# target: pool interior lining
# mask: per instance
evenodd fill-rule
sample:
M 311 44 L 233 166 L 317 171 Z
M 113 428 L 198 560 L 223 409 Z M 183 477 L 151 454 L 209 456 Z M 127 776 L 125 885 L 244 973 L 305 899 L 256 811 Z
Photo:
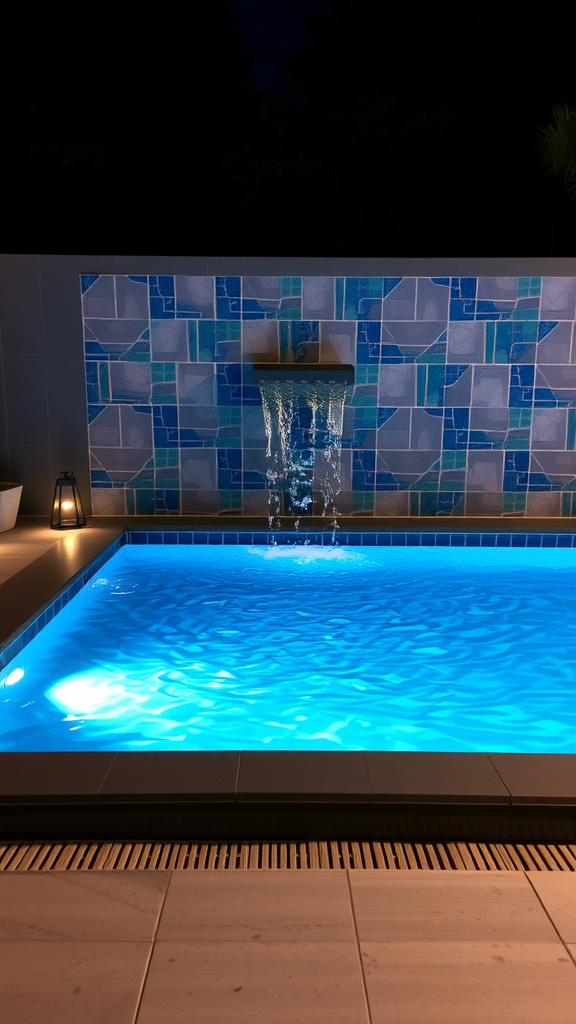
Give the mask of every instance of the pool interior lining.
M 384 835 L 401 842 L 575 843 L 576 839 L 576 754 L 460 754 L 396 752 L 359 752 L 226 751 L 220 752 L 0 753 L 0 840 L 143 840 L 152 835 L 159 840 L 187 841 L 203 835 L 213 841 L 316 840 L 327 841 L 378 840 Z M 220 522 L 209 530 L 204 522 L 161 524 L 93 520 L 96 529 L 75 533 L 73 551 L 60 543 L 0 587 L 0 611 L 12 610 L 3 620 L 4 657 L 7 662 L 123 542 L 147 543 L 152 532 L 163 543 L 183 542 L 225 543 L 224 534 L 246 543 L 261 543 L 266 530 L 249 530 L 246 524 Z M 520 546 L 517 536 L 540 536 L 535 546 L 573 546 L 576 536 L 555 520 L 527 530 L 526 520 L 481 524 L 483 534 L 507 536 L 507 546 Z M 474 535 L 468 519 L 456 528 L 435 525 L 435 531 L 375 529 L 369 533 L 348 530 L 348 543 L 378 543 L 378 536 L 398 538 L 385 543 L 411 543 L 415 536 L 448 538 Z

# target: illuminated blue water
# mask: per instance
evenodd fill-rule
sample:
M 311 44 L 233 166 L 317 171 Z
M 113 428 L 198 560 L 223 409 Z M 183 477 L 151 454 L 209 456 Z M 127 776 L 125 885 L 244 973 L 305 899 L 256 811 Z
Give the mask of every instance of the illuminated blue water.
M 89 583 L 0 674 L 0 750 L 268 749 L 576 752 L 576 549 L 397 547 L 378 548 L 256 547 L 228 546 L 126 546 L 113 556 Z

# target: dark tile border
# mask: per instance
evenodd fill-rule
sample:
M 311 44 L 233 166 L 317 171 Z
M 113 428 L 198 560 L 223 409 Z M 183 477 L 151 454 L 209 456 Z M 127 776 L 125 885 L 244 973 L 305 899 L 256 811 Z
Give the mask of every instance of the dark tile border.
M 277 751 L 165 752 L 0 753 L 0 839 L 290 839 L 387 838 L 401 840 L 576 842 L 576 755 L 388 752 L 305 752 Z M 575 533 L 491 531 L 487 533 L 348 531 L 338 535 L 338 543 L 369 546 L 410 545 L 576 547 Z M 118 528 L 115 538 L 85 564 L 77 567 L 66 584 L 3 648 L 0 663 L 5 665 L 65 604 L 123 543 L 173 543 L 175 530 L 129 530 Z M 332 534 L 231 530 L 177 531 L 179 544 L 332 543 Z M 34 573 L 24 570 L 19 576 L 34 583 Z
M 576 547 L 576 533 L 509 532 L 504 530 L 500 532 L 425 532 L 339 531 L 334 537 L 332 532 L 315 531 L 303 532 L 285 531 L 217 530 L 203 531 L 147 530 L 129 529 L 126 543 L 137 545 L 246 545 L 288 544 L 292 545 L 349 546 L 379 547 L 384 546 L 517 547 L 523 548 Z

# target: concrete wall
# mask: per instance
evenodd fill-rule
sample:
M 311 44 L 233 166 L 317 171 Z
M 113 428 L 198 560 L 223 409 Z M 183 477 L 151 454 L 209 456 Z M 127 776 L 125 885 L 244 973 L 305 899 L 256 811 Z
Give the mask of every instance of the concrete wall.
M 87 505 L 90 485 L 85 371 L 79 274 L 148 276 L 221 277 L 429 278 L 576 278 L 576 260 L 560 259 L 407 259 L 255 258 L 77 255 L 7 254 L 0 257 L 0 320 L 1 342 L 0 377 L 0 478 L 25 484 L 21 511 L 26 514 L 49 515 L 54 480 L 61 469 L 74 469 Z M 537 433 L 542 452 L 563 451 L 563 470 L 550 485 L 534 476 L 535 494 L 532 511 L 524 498 L 531 493 L 516 474 L 517 497 L 510 500 L 504 512 L 532 514 L 550 514 L 558 503 L 558 514 L 573 514 L 570 481 L 574 475 L 567 417 L 574 412 L 574 399 L 569 395 L 571 380 L 567 376 L 559 393 L 538 408 L 535 383 L 531 394 L 518 392 L 520 404 L 513 407 L 533 413 L 536 408 L 562 410 L 555 423 L 545 427 L 546 416 L 539 415 Z M 392 502 L 406 502 L 406 488 L 379 489 L 378 478 L 371 479 L 368 452 L 381 453 L 392 448 L 389 439 L 373 447 L 364 447 L 367 434 L 352 419 L 362 404 L 352 405 L 348 421 L 353 432 L 347 440 L 351 472 L 362 486 L 350 489 L 351 504 L 354 491 L 365 496 L 355 500 L 366 505 L 345 510 L 370 512 L 370 497 L 373 493 L 372 508 L 378 515 L 392 509 Z M 377 367 L 378 383 L 387 364 L 381 336 L 378 357 L 373 350 L 365 363 L 355 357 L 356 366 Z M 364 310 L 359 308 L 357 317 L 344 322 L 354 325 L 356 346 L 361 323 L 384 325 L 391 318 L 385 310 L 375 319 L 363 320 Z M 518 451 L 525 462 L 526 447 L 504 449 L 491 445 L 480 449 L 504 467 L 506 454 Z M 544 321 L 539 307 L 535 316 L 539 322 L 573 322 L 574 310 L 548 310 Z M 505 365 L 538 368 L 536 353 L 532 360 L 529 349 L 517 350 Z M 392 408 L 379 383 L 365 409 Z M 562 439 L 544 436 L 566 418 L 567 432 Z M 563 354 L 556 365 L 573 365 L 575 343 L 571 339 L 568 358 Z M 442 451 L 462 452 L 465 448 L 439 448 L 439 473 L 443 472 Z M 509 387 L 524 387 L 523 369 L 516 384 L 510 368 Z M 409 512 L 425 514 L 421 506 L 409 501 Z M 461 514 L 457 501 L 447 514 Z M 566 281 L 561 294 L 568 296 L 572 286 Z M 514 313 L 513 323 L 529 323 Z M 458 363 L 477 364 L 476 355 L 474 363 L 467 357 Z M 443 435 L 451 428 L 444 418 Z M 529 471 L 538 474 L 536 461 Z M 427 409 L 416 402 L 410 408 Z M 472 322 L 479 320 L 477 306 Z M 445 400 L 435 411 L 447 408 Z M 411 365 L 402 354 L 402 364 Z

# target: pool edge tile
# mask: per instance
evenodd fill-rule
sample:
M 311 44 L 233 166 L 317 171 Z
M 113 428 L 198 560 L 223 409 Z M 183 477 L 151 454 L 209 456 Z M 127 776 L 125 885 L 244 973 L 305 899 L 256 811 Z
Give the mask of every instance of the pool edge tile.
M 370 803 L 370 789 L 362 752 L 352 751 L 266 751 L 242 751 L 236 792 L 238 803 L 251 802 L 323 802 Z
M 0 804 L 97 804 L 98 793 L 117 755 L 115 751 L 49 752 L 0 752 Z
M 538 805 L 573 806 L 576 814 L 576 754 L 560 754 L 540 753 L 536 754 L 500 753 L 489 753 L 488 756 L 495 769 L 510 793 L 512 805 Z
M 145 803 L 219 803 L 234 802 L 240 755 L 238 751 L 155 751 L 145 752 L 119 751 L 99 791 L 98 798 L 100 803 L 105 804 L 138 802 Z
M 413 802 L 424 804 L 509 805 L 510 793 L 486 754 L 480 753 L 393 751 L 364 751 L 363 754 L 370 783 L 373 803 L 390 804 Z

